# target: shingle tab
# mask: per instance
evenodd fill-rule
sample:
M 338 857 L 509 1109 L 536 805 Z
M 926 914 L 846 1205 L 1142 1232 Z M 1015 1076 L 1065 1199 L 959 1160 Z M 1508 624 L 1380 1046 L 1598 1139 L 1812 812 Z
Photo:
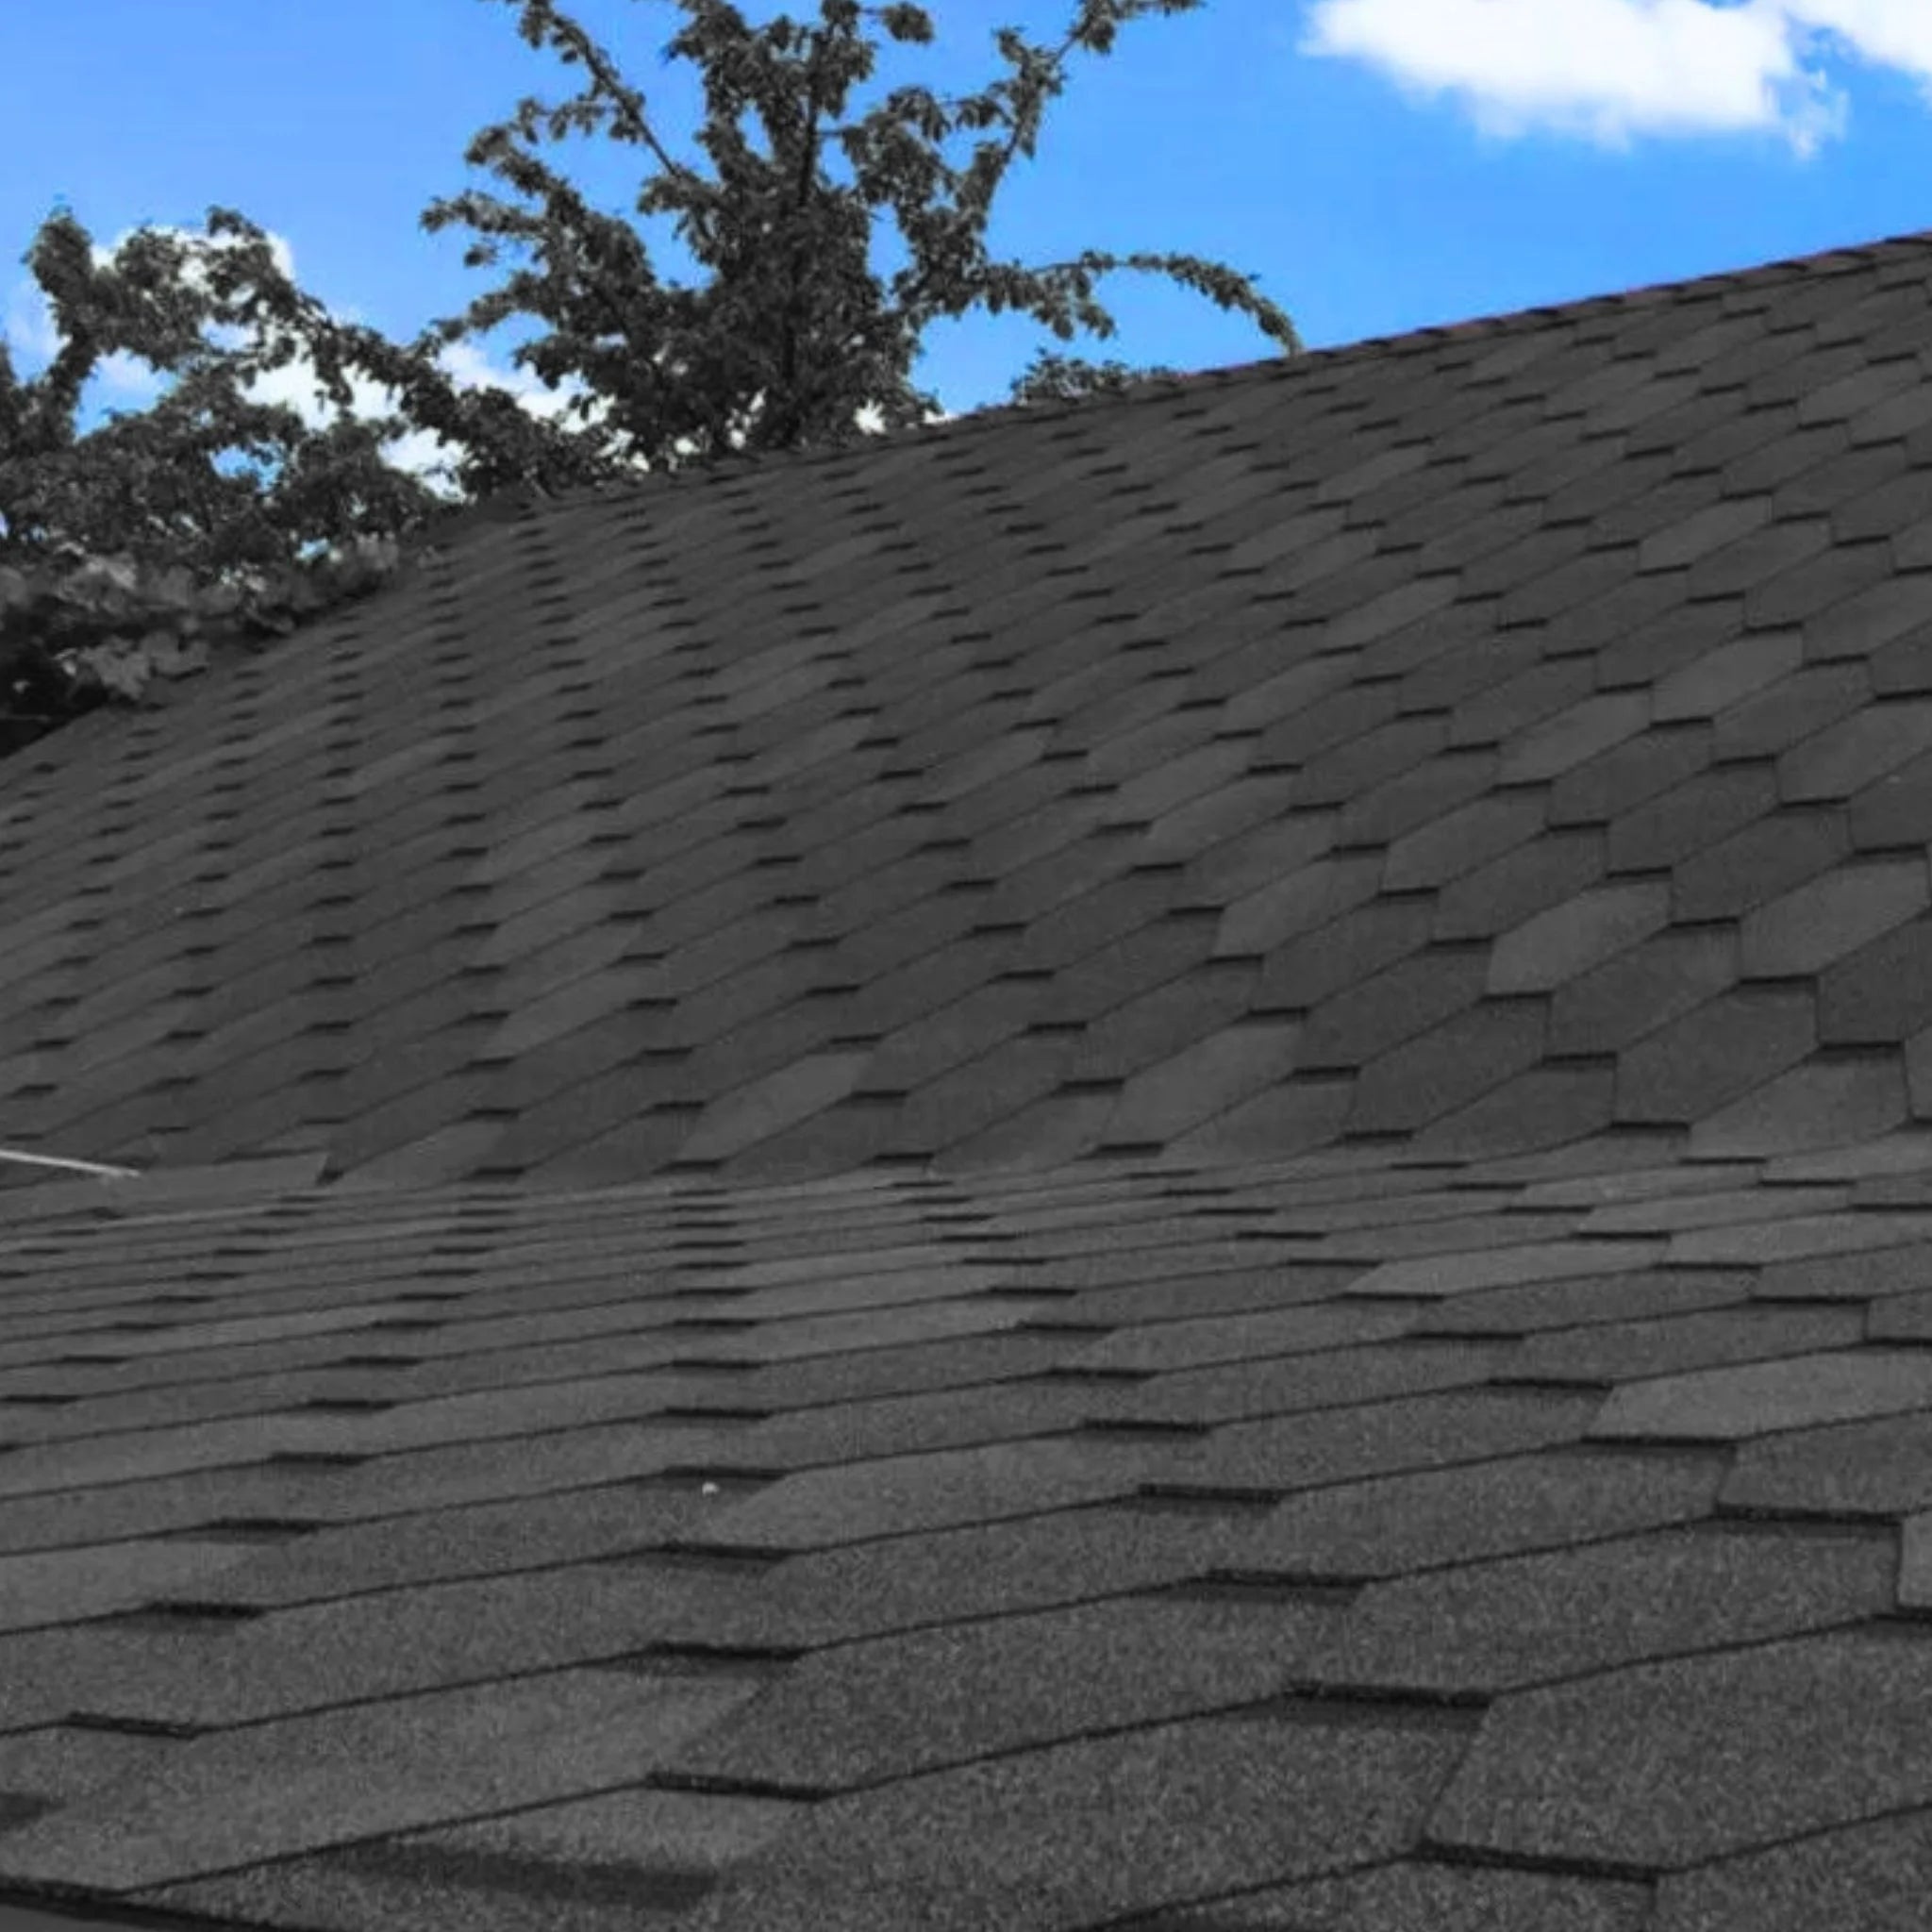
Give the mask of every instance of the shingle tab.
M 1716 767 L 1616 818 L 1606 830 L 1610 869 L 1617 872 L 1648 871 L 1669 867 L 1752 824 L 1777 805 L 1774 773 L 1768 763 L 1738 763 Z
M 1781 1155 L 1874 1139 L 1907 1124 L 1912 1110 L 1905 1074 L 1893 1056 L 1871 1054 L 1851 1058 L 1806 1063 L 1701 1120 L 1692 1130 L 1691 1146 L 1694 1156 Z
M 1794 673 L 1804 660 L 1803 633 L 1794 630 L 1750 634 L 1700 656 L 1697 659 L 1664 679 L 1657 688 L 1651 716 L 1658 724 L 1678 720 L 1716 719 L 1743 699 Z
M 1641 732 L 1650 721 L 1649 692 L 1619 692 L 1595 695 L 1524 735 L 1521 740 L 1505 746 L 1495 782 L 1507 785 L 1551 780 Z
M 1839 866 L 1849 851 L 1848 830 L 1842 813 L 1832 809 L 1797 809 L 1776 811 L 1690 855 L 1674 868 L 1670 913 L 1676 923 L 1700 923 L 1740 917 Z
M 1706 769 L 1710 758 L 1710 733 L 1703 724 L 1662 724 L 1563 774 L 1550 788 L 1546 817 L 1552 827 L 1610 823 L 1641 803 L 1671 790 Z
M 1737 984 L 1739 945 L 1733 931 L 1709 925 L 1685 930 L 1668 930 L 1621 953 L 1556 989 L 1550 1004 L 1548 1043 L 1551 1052 L 1569 1056 L 1620 1050 Z
M 1442 884 L 1526 841 L 1542 829 L 1545 820 L 1542 801 L 1533 794 L 1513 792 L 1474 800 L 1430 824 L 1408 831 L 1391 844 L 1382 883 L 1387 891 L 1407 891 Z
M 1305 1492 L 1275 1507 L 1251 1532 L 1255 1562 L 1299 1576 L 1338 1581 L 1391 1576 L 1569 1543 L 1586 1523 L 1591 1536 L 1613 1537 L 1702 1517 L 1713 1503 L 1722 1471 L 1715 1459 L 1689 1451 L 1672 1458 L 1620 1457 L 1613 1453 L 1556 1451 L 1443 1471 L 1405 1474 Z
M 1860 710 L 1870 701 L 1871 687 L 1862 663 L 1853 662 L 1806 666 L 1724 712 L 1715 724 L 1713 756 L 1722 761 L 1777 757 L 1830 725 Z
M 1491 964 L 1484 948 L 1427 946 L 1392 966 L 1330 996 L 1312 1009 L 1298 1044 L 1296 1065 L 1302 1068 L 1354 1068 L 1474 1005 L 1483 995 Z
M 1308 1009 L 1341 990 L 1419 950 L 1428 940 L 1435 908 L 1422 899 L 1383 899 L 1361 908 L 1353 917 L 1336 920 L 1317 931 L 1289 941 L 1269 953 L 1254 994 L 1257 1008 L 1269 1010 Z
M 1926 1803 L 1932 1766 L 1915 1719 L 1932 1667 L 1924 1641 L 1875 1633 L 1835 1632 L 1630 1669 L 1512 1698 L 1491 1715 L 1475 1750 L 1430 1818 L 1431 1834 L 1446 1843 L 1628 1865 L 1678 1866 Z M 1798 1705 L 1808 1713 L 1803 1732 L 1760 1713 Z M 1523 1774 L 1529 1763 L 1539 1767 L 1533 1785 Z
M 587 1791 L 645 1774 L 678 1738 L 709 1723 L 751 1692 L 753 1685 L 625 1678 L 608 1672 L 586 1671 L 440 1693 L 420 1703 L 358 1707 L 199 1739 L 179 1749 L 135 1804 L 103 1792 L 8 1835 L 8 1872 L 15 1879 L 62 1876 L 72 1852 L 84 1847 L 92 1883 L 127 1891 L 362 1837 L 372 1830 L 448 1822 L 469 1812 Z
M 1840 958 L 1820 975 L 1818 1004 L 1820 1041 L 1824 1045 L 1890 1044 L 1912 1038 L 1932 1024 L 1932 919 L 1921 916 L 1895 926 L 1864 946 Z
M 1366 1065 L 1355 1089 L 1350 1125 L 1356 1131 L 1414 1130 L 1502 1084 L 1513 1074 L 1535 1063 L 1543 1050 L 1546 1018 L 1541 1001 L 1534 999 L 1487 999 L 1414 1041 L 1394 1048 Z
M 1892 1536 L 1879 1529 L 1802 1531 L 1711 1524 L 1658 1528 L 1622 1539 L 1459 1565 L 1374 1584 L 1362 1591 L 1346 1618 L 1315 1641 L 1306 1668 L 1314 1680 L 1334 1688 L 1358 1684 L 1487 1695 L 1499 1700 L 1431 1825 L 1439 1842 L 1476 1841 L 1471 1824 L 1491 1755 L 1484 1742 L 1491 1732 L 1507 1734 L 1512 1714 L 1537 1707 L 1539 1697 L 1498 1694 L 1580 1676 L 1598 1685 L 1600 1699 L 1614 1700 L 1621 1666 L 1830 1627 L 1889 1607 L 1895 1555 Z
M 1453 1760 L 1457 1740 L 1440 1725 L 1281 1724 L 1236 1717 L 1194 1721 L 1026 1753 L 819 1805 L 809 1819 L 686 1918 L 695 1932 L 717 1932 L 781 1921 L 800 1900 L 850 1932 L 892 1932 L 911 1923 L 953 1932 L 993 1924 L 1026 1932 L 1380 1858 L 1410 1846 L 1433 1788 Z M 1077 1854 L 1072 1857 L 1058 1823 L 1071 1810 L 1090 1820 Z M 1349 1803 L 1347 1793 L 1367 1788 L 1388 1794 L 1373 1818 Z M 1092 1806 L 1095 1789 L 1108 1792 L 1106 1807 Z
M 1491 1158 L 1580 1142 L 1604 1132 L 1613 1124 L 1616 1069 L 1607 1061 L 1594 1064 L 1552 1064 L 1529 1068 L 1449 1114 L 1437 1119 L 1417 1140 L 1418 1152 L 1466 1158 Z
M 1174 1932 L 1352 1932 L 1360 1926 L 1431 1927 L 1437 1932 L 1644 1932 L 1649 1924 L 1650 1890 L 1646 1884 L 1500 1869 L 1471 1868 L 1414 1859 L 1288 1886 L 1246 1892 L 1231 1900 L 1167 1915 Z
M 1808 1836 L 1790 1843 L 1741 1852 L 1686 1872 L 1665 1874 L 1657 1889 L 1655 1932 L 1692 1932 L 1693 1927 L 1713 1924 L 1751 1925 L 1766 1932 L 1795 1932 L 1824 1924 L 1856 1924 L 1876 1932 L 1907 1932 L 1932 1877 L 1932 1811 L 1919 1809 Z
M 812 1654 L 758 1699 L 675 1751 L 667 1768 L 677 1774 L 830 1791 L 927 1773 L 1026 1746 L 1058 1744 L 1101 1724 L 1150 1724 L 1194 1716 L 1271 1695 L 1306 1655 L 1311 1636 L 1335 1615 L 1332 1607 L 1311 1604 L 1192 1602 L 1149 1595 L 884 1638 Z M 904 1720 L 912 1704 L 923 1713 L 916 1728 Z
M 1599 1440 L 1642 1438 L 1724 1440 L 1900 1412 L 1922 1407 L 1932 1388 L 1932 1362 L 1910 1351 L 1854 1348 L 1659 1377 L 1613 1392 L 1590 1433 Z
M 1603 835 L 1591 829 L 1553 833 L 1521 846 L 1449 885 L 1440 895 L 1431 938 L 1444 941 L 1492 936 L 1590 890 L 1603 878 L 1606 863 Z
M 1380 862 L 1367 856 L 1349 855 L 1324 858 L 1294 871 L 1230 906 L 1222 917 L 1216 935 L 1216 951 L 1224 956 L 1266 953 L 1296 937 L 1317 930 L 1375 896 Z
M 1695 1122 L 1807 1057 L 1816 1045 L 1815 1001 L 1808 989 L 1746 986 L 1717 995 L 1643 1039 L 1622 1057 L 1618 1071 L 1618 1114 L 1624 1120 Z
M 1670 889 L 1659 881 L 1607 886 L 1577 895 L 1499 937 L 1493 949 L 1487 991 L 1495 995 L 1550 991 L 1584 973 L 1602 960 L 1641 942 L 1669 924 Z
M 1932 892 L 1924 858 L 1850 862 L 1762 906 L 1747 915 L 1740 924 L 1740 965 L 1745 977 L 1787 978 L 1814 973 L 1923 911 Z
M 1258 1090 L 1275 1085 L 1295 1064 L 1300 1035 L 1298 1024 L 1257 1018 L 1219 1030 L 1173 1057 L 1142 1070 L 1125 1084 L 1104 1129 L 1108 1139 L 1124 1143 L 1164 1142 L 1248 1098 Z

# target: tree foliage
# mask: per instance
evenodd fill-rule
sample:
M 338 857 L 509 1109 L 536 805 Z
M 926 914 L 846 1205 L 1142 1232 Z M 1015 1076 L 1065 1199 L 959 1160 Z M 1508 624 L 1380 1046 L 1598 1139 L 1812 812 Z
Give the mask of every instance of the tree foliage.
M 266 234 L 231 208 L 210 208 L 206 238 L 139 230 L 103 265 L 71 214 L 51 216 L 25 258 L 51 304 L 62 345 L 42 376 L 24 384 L 0 352 L 0 753 L 103 701 L 141 701 L 225 645 L 249 646 L 395 575 L 446 508 L 524 485 L 546 493 L 735 454 L 830 446 L 930 421 L 941 406 L 910 379 L 925 329 L 976 309 L 1029 314 L 1061 342 L 1116 332 L 1094 284 L 1118 270 L 1160 274 L 1250 319 L 1290 355 L 1301 347 L 1291 319 L 1234 270 L 1187 255 L 1095 253 L 1036 267 L 992 258 L 985 240 L 994 198 L 1016 158 L 1034 158 L 1046 105 L 1063 90 L 1070 55 L 1108 55 L 1129 22 L 1193 10 L 1203 0 L 1081 0 L 1058 45 L 1032 45 L 1011 27 L 994 35 L 1008 74 L 964 98 L 900 86 L 859 120 L 842 120 L 851 90 L 873 77 L 878 43 L 930 44 L 932 18 L 912 1 L 820 0 L 816 25 L 781 16 L 756 29 L 728 0 L 668 0 L 686 19 L 664 51 L 701 68 L 707 114 L 695 137 L 710 169 L 675 157 L 608 56 L 550 0 L 485 0 L 515 8 L 522 39 L 586 70 L 585 91 L 557 108 L 529 97 L 465 150 L 533 207 L 469 190 L 423 211 L 428 233 L 460 221 L 484 238 L 465 250 L 465 267 L 492 266 L 505 241 L 526 249 L 534 262 L 405 345 L 334 317 L 284 275 Z M 663 282 L 636 226 L 593 208 L 534 151 L 539 141 L 602 129 L 655 162 L 635 202 L 639 214 L 666 217 L 707 278 L 694 287 Z M 576 384 L 558 422 L 536 416 L 500 388 L 460 388 L 438 360 L 449 346 L 525 314 L 548 325 L 511 355 L 553 391 Z M 77 439 L 73 416 L 99 358 L 120 349 L 177 378 L 158 403 Z M 1010 393 L 1020 406 L 1119 392 L 1154 374 L 1040 350 Z M 319 428 L 244 391 L 301 358 L 341 417 Z M 454 454 L 441 467 L 453 498 L 386 461 L 382 445 L 414 429 L 433 432 Z M 894 222 L 908 261 L 887 281 L 873 267 L 876 228 Z M 390 416 L 352 418 L 352 374 L 395 395 Z M 957 167 L 943 151 L 960 134 L 980 137 Z M 209 343 L 208 327 L 241 331 L 238 349 Z M 239 450 L 244 467 L 224 474 L 215 458 Z M 836 153 L 851 173 L 841 183 L 826 171 Z

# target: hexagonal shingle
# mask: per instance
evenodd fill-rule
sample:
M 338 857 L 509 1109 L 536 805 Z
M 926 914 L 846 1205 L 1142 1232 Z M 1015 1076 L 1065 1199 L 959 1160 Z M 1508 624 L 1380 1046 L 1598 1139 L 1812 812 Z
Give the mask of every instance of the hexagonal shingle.
M 1495 782 L 1513 784 L 1553 778 L 1641 731 L 1650 720 L 1649 691 L 1601 693 L 1532 728 L 1505 749 Z
M 1350 1296 L 1385 1295 L 1403 1298 L 1456 1295 L 1522 1284 L 1548 1284 L 1581 1277 L 1606 1282 L 1619 1274 L 1648 1269 L 1662 1257 L 1661 1243 L 1578 1241 L 1489 1246 L 1387 1261 L 1348 1285 Z
M 1482 797 L 1404 835 L 1390 845 L 1383 885 L 1388 891 L 1404 891 L 1441 884 L 1475 869 L 1540 834 L 1546 825 L 1542 800 L 1534 794 L 1511 792 Z
M 1428 941 L 1432 908 L 1425 903 L 1403 899 L 1376 901 L 1357 908 L 1317 930 L 1287 941 L 1269 954 L 1253 996 L 1257 1009 L 1292 1009 L 1308 1008 L 1421 949 Z
M 1604 832 L 1588 827 L 1550 832 L 1508 851 L 1489 864 L 1457 878 L 1441 895 L 1431 937 L 1438 941 L 1489 939 L 1593 887 L 1603 879 L 1607 863 Z
M 1580 1441 L 1602 1404 L 1595 1394 L 1475 1388 L 1226 1424 L 1204 1441 L 1177 1444 L 1149 1461 L 1146 1479 L 1171 1485 L 1288 1491 L 1379 1474 L 1439 1468 Z
M 1416 1140 L 1417 1152 L 1468 1159 L 1502 1158 L 1582 1141 L 1607 1129 L 1613 1121 L 1615 1103 L 1615 1068 L 1608 1060 L 1590 1065 L 1536 1065 L 1429 1124 Z
M 1895 1056 L 1869 1054 L 1853 1058 L 1807 1061 L 1703 1119 L 1691 1130 L 1691 1151 L 1697 1157 L 1781 1155 L 1874 1139 L 1906 1123 L 1911 1113 L 1905 1071 Z
M 1594 1439 L 1726 1440 L 1895 1413 L 1932 1404 L 1932 1357 L 1916 1350 L 1858 1347 L 1658 1377 L 1613 1390 L 1589 1434 Z
M 1821 975 L 1818 998 L 1820 1040 L 1825 1045 L 1904 1041 L 1932 1024 L 1932 918 L 1921 916 L 1895 927 L 1870 943 L 1835 960 Z
M 1714 842 L 1700 847 L 1674 866 L 1672 913 L 1674 920 L 1702 922 L 1739 917 L 1840 864 L 1851 848 L 1844 814 L 1834 806 L 1773 810 Z
M 1695 1122 L 1807 1058 L 1816 1046 L 1814 998 L 1807 989 L 1741 986 L 1697 1006 L 1624 1052 L 1618 1069 L 1618 1118 L 1626 1120 Z
M 1745 977 L 1779 977 L 1815 973 L 1924 911 L 1932 900 L 1932 879 L 1924 858 L 1849 862 L 1747 914 L 1740 926 L 1740 962 Z
M 1104 1129 L 1104 1140 L 1118 1142 L 1165 1141 L 1281 1080 L 1293 1066 L 1301 1029 L 1299 1024 L 1257 1017 L 1223 1029 L 1129 1077 Z
M 1410 1859 L 1286 1886 L 1246 1891 L 1232 1899 L 1179 1910 L 1162 1918 L 1163 1932 L 1363 1932 L 1367 1927 L 1430 1928 L 1430 1932 L 1652 1932 L 1647 1884 Z
M 1652 870 L 1674 864 L 1757 821 L 1778 804 L 1772 770 L 1761 764 L 1740 764 L 1711 767 L 1669 791 L 1617 815 L 1605 833 L 1609 865 L 1618 872 Z
M 1487 1697 L 1664 1657 L 1761 1641 L 1881 1613 L 1890 1607 L 1897 1540 L 1886 1525 L 1771 1526 L 1706 1521 L 1641 1529 L 1622 1537 L 1474 1560 L 1371 1583 L 1356 1597 L 1348 1615 L 1313 1639 L 1305 1669 L 1324 1688 L 1371 1687 Z
M 1909 1410 L 1870 1421 L 1832 1424 L 1740 1441 L 1719 1498 L 1723 1506 L 1851 1515 L 1878 1513 L 1898 1514 L 1932 1506 L 1932 1412 Z
M 1650 937 L 1669 923 L 1671 889 L 1660 880 L 1605 886 L 1580 894 L 1537 916 L 1495 940 L 1487 989 L 1492 995 L 1549 991 L 1582 974 L 1593 965 Z
M 1465 1741 L 1441 1724 L 1407 1713 L 1387 1724 L 1305 1723 L 1260 1713 L 1188 1721 L 1026 1751 L 823 1802 L 770 1852 L 733 1874 L 726 1886 L 685 1916 L 690 1932 L 737 1932 L 742 1927 L 817 1922 L 849 1932 L 1041 1932 L 1288 1877 L 1379 1861 L 1411 1847 L 1424 1810 Z M 1063 1821 L 1075 1813 L 1087 1823 L 1071 1841 Z
M 1932 699 L 1907 698 L 1875 702 L 1790 749 L 1778 759 L 1779 795 L 1788 800 L 1847 798 L 1875 778 L 1903 766 L 1932 746 Z
M 1427 947 L 1359 983 L 1331 995 L 1311 1012 L 1301 1041 L 1296 1064 L 1305 1068 L 1353 1067 L 1468 1008 L 1480 998 L 1489 969 L 1485 949 L 1472 947 Z
M 1803 661 L 1803 636 L 1796 629 L 1775 634 L 1754 634 L 1707 653 L 1657 684 L 1652 714 L 1656 722 L 1712 718 L 1741 699 L 1794 672 Z
M 1531 1453 L 1447 1470 L 1414 1472 L 1304 1492 L 1279 1504 L 1245 1530 L 1243 1548 L 1249 1567 L 1328 1579 L 1381 1577 L 1640 1531 L 1702 1517 L 1713 1505 L 1724 1471 L 1721 1457 L 1705 1451 L 1637 1456 L 1594 1448 Z
M 1553 1055 L 1602 1054 L 1621 1049 L 1736 984 L 1738 970 L 1736 934 L 1714 927 L 1686 931 L 1669 930 L 1621 952 L 1556 989 L 1550 1006 L 1548 1046 Z
M 1374 895 L 1380 860 L 1352 856 L 1318 859 L 1231 904 L 1223 914 L 1217 932 L 1215 950 L 1220 955 L 1263 953 L 1298 934 L 1314 930 Z
M 1533 1064 L 1541 1055 L 1546 1022 L 1541 1000 L 1488 999 L 1368 1063 L 1355 1088 L 1349 1124 L 1357 1131 L 1411 1130 L 1452 1111 Z
M 1932 1801 L 1932 1740 L 1922 1717 L 1932 1693 L 1932 1645 L 1924 1635 L 1835 1630 L 1733 1651 L 1633 1667 L 1509 1698 L 1496 1706 L 1430 1818 L 1430 1835 L 1447 1843 L 1542 1857 L 1588 1858 L 1645 1867 L 1685 1865 Z
M 676 1740 L 713 1722 L 757 1688 L 747 1681 L 630 1678 L 608 1671 L 582 1670 L 500 1681 L 211 1733 L 187 1743 L 136 1796 L 110 1790 L 90 1796 L 7 1836 L 5 1856 L 8 1878 L 65 1877 L 74 1848 L 82 1848 L 92 1883 L 128 1890 L 365 1837 L 375 1829 L 457 1822 L 484 1810 L 569 1795 L 642 1777 Z
M 1812 1932 L 1823 1926 L 1857 1926 L 1861 1932 L 1917 1932 L 1932 1884 L 1932 1808 L 1924 1808 L 1807 1836 L 1788 1843 L 1743 1851 L 1686 1871 L 1664 1874 L 1656 1889 L 1656 1914 L 1645 1932 L 1704 1932 L 1711 1926 L 1749 1926 L 1752 1932 Z
M 1295 1670 L 1313 1633 L 1335 1614 L 1332 1605 L 1194 1601 L 1171 1593 L 1106 1601 L 889 1636 L 814 1652 L 747 1707 L 676 1749 L 670 1769 L 710 1776 L 831 1790 L 907 1777 L 1030 1745 L 1055 1744 L 1098 1726 L 1169 1721 L 1274 1694 Z M 918 1725 L 905 1722 L 912 1705 L 922 1711 Z
M 868 1051 L 817 1054 L 793 1062 L 736 1093 L 724 1096 L 700 1117 L 682 1151 L 687 1159 L 719 1159 L 740 1151 L 834 1105 L 851 1091 L 872 1056 Z
M 1131 1494 L 1138 1479 L 1113 1445 L 1038 1439 L 812 1469 L 791 1475 L 720 1515 L 716 1534 L 726 1542 L 779 1548 L 808 1548 L 862 1539 L 981 1522 Z

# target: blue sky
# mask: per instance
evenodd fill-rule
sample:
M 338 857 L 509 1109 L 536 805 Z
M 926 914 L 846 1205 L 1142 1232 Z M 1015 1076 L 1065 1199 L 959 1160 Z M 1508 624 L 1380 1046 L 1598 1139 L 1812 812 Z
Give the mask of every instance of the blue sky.
M 1109 58 L 1075 57 L 1067 92 L 1049 108 L 1038 159 L 1010 174 L 990 232 L 994 254 L 1037 263 L 1091 248 L 1188 251 L 1253 274 L 1316 348 L 1932 229 L 1932 5 L 1926 0 L 1210 0 L 1195 12 L 1129 24 Z M 556 104 L 579 91 L 583 72 L 521 40 L 513 0 L 333 0 L 326 8 L 223 0 L 85 0 L 85 5 L 0 8 L 0 322 L 21 375 L 38 374 L 53 349 L 48 312 L 21 257 L 58 197 L 105 250 L 144 223 L 201 231 L 210 203 L 235 207 L 286 245 L 294 280 L 331 309 L 402 341 L 500 282 L 508 268 L 464 269 L 465 228 L 425 235 L 416 218 L 433 197 L 508 187 L 461 160 L 469 139 L 530 93 Z M 1125 274 L 1101 285 L 1122 333 L 1071 351 L 1191 370 L 1254 360 L 1273 351 L 1251 323 L 1181 289 Z M 919 79 L 942 93 L 974 90 L 1005 70 L 992 45 L 997 25 L 1057 40 L 1075 0 L 926 0 L 940 38 L 930 50 L 883 48 L 879 72 L 847 106 L 856 117 L 894 85 Z M 695 69 L 658 58 L 684 15 L 667 0 L 562 0 L 644 95 L 661 134 L 685 156 L 699 114 Z M 975 315 L 933 328 L 914 377 L 954 413 L 998 401 L 1048 332 L 1029 320 Z M 541 150 L 601 209 L 625 212 L 646 170 L 641 153 L 599 134 Z M 470 345 L 455 371 L 559 406 L 508 354 L 536 325 L 518 319 Z M 90 382 L 78 426 L 150 403 L 160 383 L 125 358 Z M 684 280 L 689 263 L 661 222 L 643 227 L 661 275 Z M 749 19 L 816 18 L 816 0 L 741 0 Z M 295 371 L 277 394 L 323 421 Z M 433 458 L 419 440 L 392 458 L 419 469 Z

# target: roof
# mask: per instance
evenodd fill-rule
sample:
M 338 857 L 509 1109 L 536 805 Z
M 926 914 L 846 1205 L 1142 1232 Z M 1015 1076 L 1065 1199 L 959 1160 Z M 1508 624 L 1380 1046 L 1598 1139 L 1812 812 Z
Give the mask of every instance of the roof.
M 1033 1932 L 1772 1932 L 1918 1925 L 1932 1851 L 1932 236 L 1165 383 L 1072 408 L 995 411 L 838 452 L 731 464 L 464 519 L 399 582 L 145 713 L 96 712 L 7 761 L 0 832 L 0 1896 L 252 1927 Z

